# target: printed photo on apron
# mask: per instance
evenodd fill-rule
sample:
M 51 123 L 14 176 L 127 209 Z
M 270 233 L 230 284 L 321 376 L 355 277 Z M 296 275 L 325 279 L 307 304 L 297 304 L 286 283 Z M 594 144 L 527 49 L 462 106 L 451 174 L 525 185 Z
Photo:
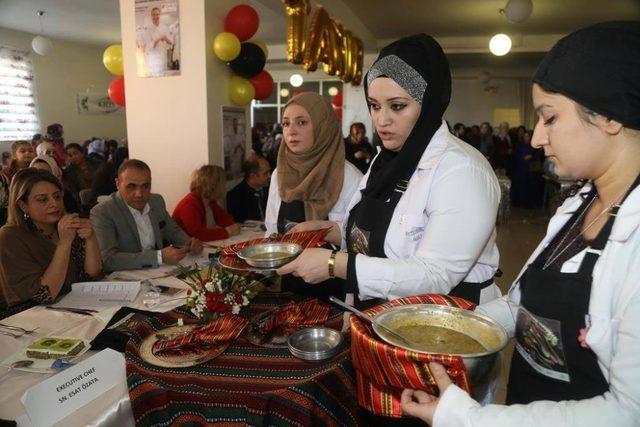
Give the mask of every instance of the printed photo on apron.
M 357 253 L 369 256 L 369 244 L 370 232 L 359 228 L 354 222 L 353 226 L 351 227 L 351 231 L 348 237 L 348 251 L 352 253 Z
M 516 349 L 529 365 L 539 373 L 550 378 L 570 383 L 570 378 L 565 353 L 563 346 L 560 321 L 537 316 L 521 306 L 518 311 L 516 326 Z

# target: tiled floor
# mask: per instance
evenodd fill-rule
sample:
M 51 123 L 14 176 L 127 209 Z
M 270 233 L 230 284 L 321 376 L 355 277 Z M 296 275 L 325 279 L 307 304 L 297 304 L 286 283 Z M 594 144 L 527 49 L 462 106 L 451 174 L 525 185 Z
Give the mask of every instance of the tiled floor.
M 504 275 L 496 280 L 503 293 L 507 292 L 511 284 L 515 279 L 530 255 L 544 236 L 549 217 L 540 210 L 529 210 L 513 208 L 508 223 L 497 227 L 497 242 L 500 253 L 500 267 Z M 513 343 L 510 343 L 503 352 L 504 369 L 504 382 L 501 387 L 497 399 L 499 403 L 503 402 L 506 395 L 506 383 L 511 356 L 513 349 Z

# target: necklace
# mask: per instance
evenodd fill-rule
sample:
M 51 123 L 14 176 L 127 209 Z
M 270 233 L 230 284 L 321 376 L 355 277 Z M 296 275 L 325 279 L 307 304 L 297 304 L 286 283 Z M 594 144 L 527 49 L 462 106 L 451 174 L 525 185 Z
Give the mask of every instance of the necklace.
M 547 267 L 555 262 L 557 258 L 561 256 L 571 245 L 597 222 L 605 213 L 609 212 L 628 191 L 628 189 L 621 194 L 608 206 L 604 209 L 576 236 L 563 247 L 562 246 L 564 243 L 571 230 L 575 227 L 575 225 L 580 223 L 580 221 L 589 209 L 594 200 L 598 198 L 597 194 L 593 197 L 587 206 L 569 228 L 552 252 L 547 261 L 543 265 L 542 269 L 546 269 Z M 562 247 L 562 250 L 557 251 Z

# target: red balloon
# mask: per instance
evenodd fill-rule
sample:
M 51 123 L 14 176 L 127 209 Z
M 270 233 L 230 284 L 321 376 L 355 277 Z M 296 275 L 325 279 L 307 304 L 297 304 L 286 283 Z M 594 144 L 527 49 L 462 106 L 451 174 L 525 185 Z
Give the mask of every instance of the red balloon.
M 257 32 L 260 23 L 259 17 L 254 8 L 246 4 L 241 4 L 232 8 L 230 12 L 227 15 L 225 21 L 225 31 L 235 34 L 241 42 L 248 40 Z
M 343 109 L 340 107 L 336 108 L 334 108 L 334 111 L 338 119 L 342 120 L 343 114 Z
M 343 93 L 341 89 L 334 97 L 332 97 L 331 103 L 335 106 L 341 108 L 343 103 Z
M 266 70 L 262 70 L 259 74 L 249 79 L 253 86 L 255 90 L 255 94 L 254 99 L 259 100 L 265 99 L 269 97 L 273 91 L 273 84 L 274 84 L 272 76 Z
M 108 90 L 108 94 L 110 99 L 116 104 L 125 107 L 125 86 L 124 77 L 122 76 L 114 79 L 110 84 Z

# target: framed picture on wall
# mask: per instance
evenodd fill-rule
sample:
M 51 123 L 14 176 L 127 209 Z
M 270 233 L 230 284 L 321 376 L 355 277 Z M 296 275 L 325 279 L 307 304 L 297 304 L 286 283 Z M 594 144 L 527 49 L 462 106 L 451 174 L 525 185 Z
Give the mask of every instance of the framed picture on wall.
M 222 136 L 224 155 L 224 166 L 226 173 L 226 177 L 228 181 L 235 181 L 243 178 L 242 165 L 247 152 L 247 147 L 246 126 L 247 124 L 245 108 L 222 106 Z
M 136 50 L 137 73 L 138 77 L 154 77 L 180 75 L 180 51 L 179 18 L 178 0 L 135 0 Z

